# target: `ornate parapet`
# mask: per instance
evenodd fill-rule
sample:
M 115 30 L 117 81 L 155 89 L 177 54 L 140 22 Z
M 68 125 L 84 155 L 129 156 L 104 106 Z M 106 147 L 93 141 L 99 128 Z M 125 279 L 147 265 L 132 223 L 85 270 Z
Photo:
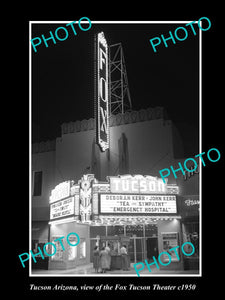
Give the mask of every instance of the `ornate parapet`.
M 56 142 L 55 140 L 51 140 L 51 142 L 49 139 L 49 141 L 37 143 L 32 144 L 32 154 L 46 152 L 55 151 L 56 147 Z
M 135 123 L 153 120 L 160 119 L 165 119 L 165 112 L 163 107 L 156 107 L 154 108 L 142 109 L 138 111 L 125 112 L 124 114 L 120 113 L 115 115 L 111 115 L 109 121 L 110 127 L 118 126 Z M 74 122 L 64 123 L 61 126 L 61 134 L 68 134 L 77 132 L 81 132 L 95 129 L 95 121 L 93 117 L 89 119 L 85 119 L 81 121 L 78 120 Z M 32 144 L 32 154 L 51 151 L 55 151 L 56 141 L 52 139 L 52 141 L 41 142 Z
M 124 114 L 120 113 L 116 115 L 111 115 L 109 121 L 110 127 L 117 126 L 134 123 L 142 122 L 151 120 L 160 119 L 164 118 L 164 111 L 163 107 L 158 107 L 154 108 L 142 109 L 138 111 L 125 112 Z M 87 120 L 78 121 L 80 120 L 74 122 L 64 123 L 61 126 L 61 130 L 62 134 L 66 134 L 90 130 L 94 130 L 95 128 L 95 122 L 93 118 L 91 118 Z

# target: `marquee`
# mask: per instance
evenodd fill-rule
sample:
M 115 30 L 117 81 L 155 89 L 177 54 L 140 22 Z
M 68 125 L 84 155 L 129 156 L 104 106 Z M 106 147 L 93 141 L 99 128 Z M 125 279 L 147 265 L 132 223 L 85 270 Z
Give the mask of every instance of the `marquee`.
M 85 222 L 98 224 L 105 220 L 118 222 L 118 218 L 126 220 L 130 218 L 135 219 L 154 217 L 160 216 L 173 217 L 177 216 L 177 202 L 178 186 L 173 184 L 164 184 L 161 178 L 150 176 L 134 175 L 130 175 L 107 177 L 107 182 L 99 182 L 95 178 L 93 174 L 86 174 L 76 183 L 73 181 L 64 182 L 58 185 L 52 190 L 50 198 L 50 221 L 55 221 L 67 218 L 72 217 L 74 221 L 85 223 Z
M 100 213 L 121 214 L 147 214 L 151 213 L 156 214 L 164 214 L 177 213 L 176 196 L 172 195 L 137 195 L 129 194 L 131 195 L 114 194 L 116 195 L 108 194 L 100 194 Z

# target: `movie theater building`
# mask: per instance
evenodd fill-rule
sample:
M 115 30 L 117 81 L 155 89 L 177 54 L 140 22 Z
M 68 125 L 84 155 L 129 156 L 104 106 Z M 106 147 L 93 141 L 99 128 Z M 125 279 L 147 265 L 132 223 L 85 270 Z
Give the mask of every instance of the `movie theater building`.
M 162 184 L 158 171 L 175 163 L 178 158 L 183 156 L 182 142 L 176 129 L 172 122 L 166 118 L 163 108 L 159 107 L 144 110 L 128 112 L 111 116 L 109 130 L 109 151 L 102 152 L 96 144 L 95 124 L 94 119 L 66 123 L 62 125 L 62 134 L 56 141 L 34 144 L 32 148 L 32 247 L 34 252 L 37 247 L 60 236 L 64 236 L 71 232 L 76 232 L 80 238 L 80 242 L 78 246 L 63 252 L 57 251 L 57 255 L 49 258 L 48 267 L 52 269 L 64 269 L 91 262 L 93 249 L 96 244 L 101 245 L 111 244 L 115 257 L 113 261 L 115 268 L 119 268 L 120 262 L 120 246 L 126 243 L 131 263 L 149 259 L 162 251 L 181 244 L 183 239 L 181 223 L 181 212 L 178 204 L 179 200 L 179 188 L 174 177 L 170 177 L 166 185 Z M 173 260 L 169 267 L 174 269 L 183 268 L 183 258 L 179 262 L 174 255 Z
M 143 261 L 145 258 L 151 260 L 152 256 L 158 256 L 159 252 L 167 251 L 172 248 L 181 244 L 182 238 L 180 220 L 180 213 L 177 208 L 178 187 L 173 184 L 164 184 L 161 178 L 139 175 L 109 176 L 106 182 L 100 182 L 91 174 L 86 174 L 76 183 L 73 181 L 67 181 L 59 184 L 52 191 L 50 198 L 50 240 L 52 242 L 60 236 L 66 236 L 71 232 L 76 232 L 80 238 L 80 244 L 76 247 L 69 247 L 66 252 L 60 251 L 61 247 L 59 244 L 57 250 L 57 256 L 50 257 L 49 266 L 50 269 L 59 269 L 72 268 L 78 265 L 92 261 L 92 252 L 95 245 L 103 246 L 108 245 L 111 250 L 111 269 L 121 269 L 121 262 L 120 249 L 124 243 L 127 247 L 130 261 L 133 262 Z M 175 269 L 182 268 L 182 261 L 179 262 L 174 252 L 172 255 L 172 262 L 170 268 Z M 168 262 L 168 258 L 166 254 L 162 261 Z

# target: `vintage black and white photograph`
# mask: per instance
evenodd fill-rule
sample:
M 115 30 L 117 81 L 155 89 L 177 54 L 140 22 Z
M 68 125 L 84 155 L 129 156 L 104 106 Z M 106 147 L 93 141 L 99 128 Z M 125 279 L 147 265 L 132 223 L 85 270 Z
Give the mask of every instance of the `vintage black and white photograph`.
M 85 16 L 76 21 L 30 21 L 30 211 L 30 256 L 20 255 L 21 268 L 29 268 L 29 276 L 44 277 L 50 276 L 93 277 L 178 277 L 187 276 L 198 277 L 202 275 L 201 218 L 201 174 L 204 167 L 202 159 L 216 161 L 218 153 L 215 149 L 201 149 L 201 104 L 201 76 L 202 34 L 207 35 L 211 26 L 210 19 L 174 21 L 94 21 Z

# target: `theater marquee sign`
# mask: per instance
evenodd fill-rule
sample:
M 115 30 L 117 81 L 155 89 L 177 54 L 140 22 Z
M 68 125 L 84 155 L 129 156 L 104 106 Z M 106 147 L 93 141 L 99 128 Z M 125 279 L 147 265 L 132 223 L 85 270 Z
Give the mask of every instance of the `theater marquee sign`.
M 162 179 L 157 177 L 137 175 L 135 176 L 127 175 L 122 176 L 108 177 L 106 182 L 99 182 L 95 179 L 93 174 L 86 174 L 76 183 L 72 181 L 61 183 L 52 190 L 50 198 L 50 221 L 57 221 L 64 218 L 72 217 L 75 221 L 82 222 L 99 222 L 104 217 L 118 216 L 119 218 L 123 216 L 134 216 L 139 217 L 144 216 L 169 215 L 173 215 L 177 214 L 177 202 L 176 196 L 178 193 L 178 185 L 163 183 Z
M 74 201 L 73 197 L 69 197 L 69 198 L 59 201 L 53 204 L 51 204 L 50 209 L 50 219 L 54 219 L 62 217 L 67 217 L 65 216 L 73 215 L 74 213 Z
M 122 214 L 126 213 L 137 214 L 146 214 L 151 213 L 158 214 L 167 213 L 165 214 L 172 213 L 177 213 L 176 204 L 176 196 L 168 195 L 134 195 L 116 194 L 112 195 L 104 194 L 100 194 L 100 213 L 109 213 Z

